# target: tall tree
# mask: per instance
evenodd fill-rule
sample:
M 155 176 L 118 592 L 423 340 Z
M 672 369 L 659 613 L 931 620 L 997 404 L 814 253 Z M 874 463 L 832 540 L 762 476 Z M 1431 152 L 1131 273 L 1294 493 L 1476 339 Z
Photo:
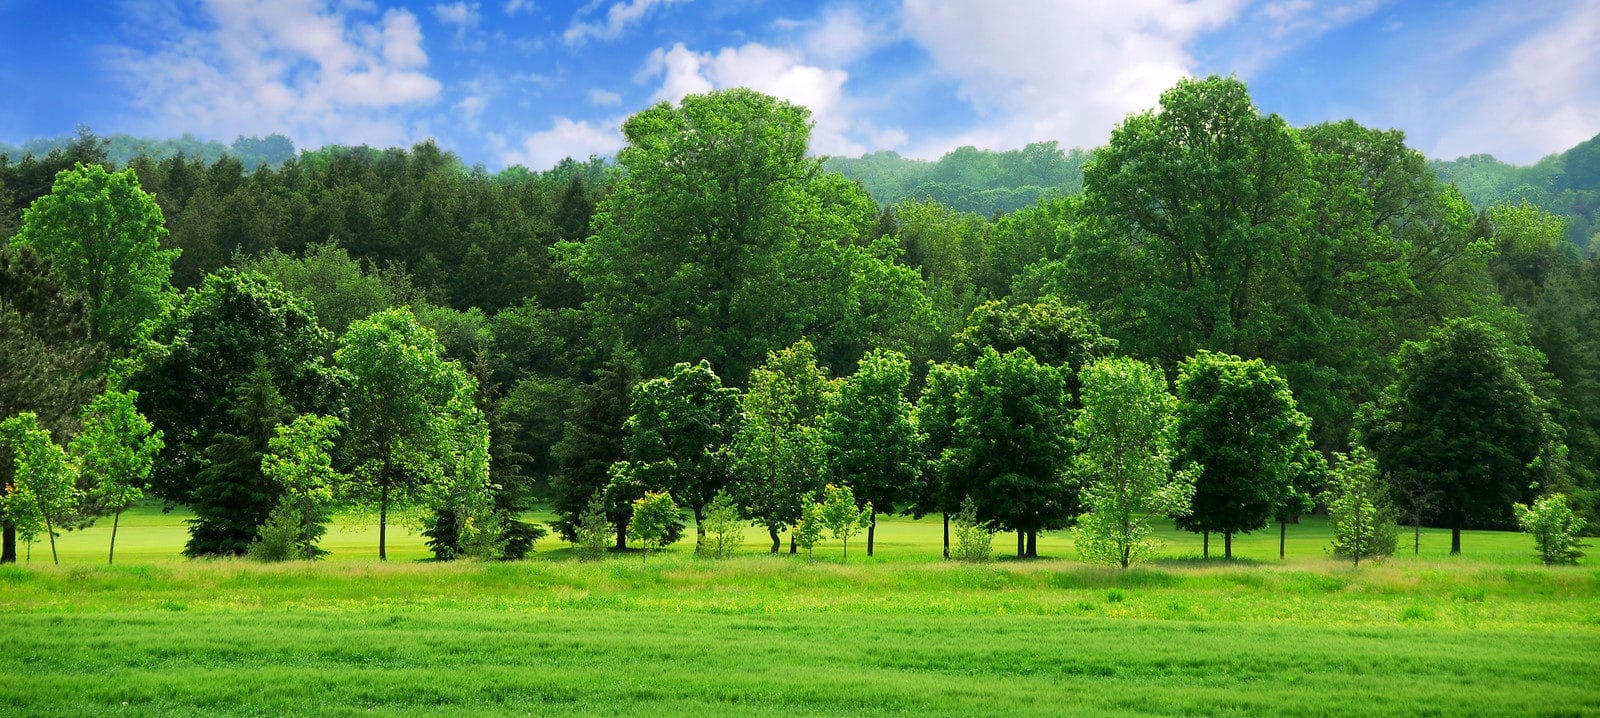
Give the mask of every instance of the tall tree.
M 878 512 L 892 514 L 906 509 L 912 500 L 912 492 L 922 472 L 921 438 L 914 419 L 914 408 L 905 395 L 910 378 L 910 363 L 901 353 L 875 349 L 862 359 L 855 373 L 841 381 L 826 413 L 826 437 L 829 453 L 829 472 L 834 480 L 852 489 L 855 497 L 871 506 L 867 536 L 867 555 L 873 555 Z
M 116 537 L 121 513 L 142 497 L 156 457 L 164 445 L 161 433 L 136 409 L 137 392 L 109 389 L 95 398 L 84 410 L 81 430 L 70 440 L 69 449 L 79 465 L 81 473 L 92 481 L 90 500 L 96 512 L 112 512 L 114 517 L 107 563 L 113 563 Z
M 0 246 L 0 417 L 10 417 L 27 411 L 35 414 L 43 425 L 63 433 L 69 430 L 75 420 L 74 413 L 97 392 L 101 382 L 93 374 L 103 352 L 102 346 L 90 339 L 85 306 L 65 288 L 48 263 L 30 249 L 8 245 Z M 8 519 L 0 515 L 0 563 L 16 563 L 17 526 Z M 9 449 L 0 446 L 0 496 L 13 487 L 14 461 Z
M 963 503 L 971 503 L 970 495 L 963 479 L 957 432 L 958 408 L 961 393 L 970 383 L 971 368 L 953 364 L 930 364 L 925 385 L 916 405 L 915 422 L 921 435 L 923 461 L 919 478 L 911 493 L 910 511 L 916 518 L 937 512 L 943 515 L 943 556 L 950 559 L 950 516 L 963 509 Z
M 49 430 L 41 426 L 36 415 L 26 412 L 11 417 L 0 423 L 0 440 L 14 452 L 16 466 L 12 487 L 3 497 L 3 508 L 7 519 L 29 537 L 36 535 L 41 525 L 49 540 L 53 562 L 59 564 L 55 541 L 56 529 L 75 515 L 79 508 L 82 493 L 76 488 L 77 466 L 60 446 L 54 441 Z
M 379 559 L 386 560 L 388 510 L 394 505 L 412 505 L 422 498 L 423 488 L 444 473 L 452 446 L 450 433 L 456 426 L 448 409 L 455 398 L 476 388 L 472 378 L 459 365 L 444 358 L 444 350 L 433 330 L 421 325 L 407 307 L 382 311 L 351 324 L 334 356 L 337 366 L 349 374 L 347 447 L 355 463 L 354 494 L 379 509 Z
M 92 335 L 120 353 L 128 350 L 139 324 L 159 314 L 169 301 L 172 264 L 180 252 L 161 249 L 161 240 L 166 234 L 161 211 L 153 197 L 142 190 L 132 169 L 109 173 L 99 165 L 80 165 L 57 175 L 51 193 L 38 199 L 24 212 L 23 225 L 13 241 L 19 245 L 32 247 L 51 260 L 73 290 L 83 296 L 88 306 Z
M 739 391 L 725 387 L 707 362 L 676 365 L 669 375 L 642 382 L 634 388 L 630 416 L 625 425 L 624 447 L 628 458 L 621 482 L 646 491 L 667 491 L 676 503 L 690 510 L 696 521 L 697 549 L 704 539 L 704 511 L 717 494 L 728 487 L 733 477 L 730 447 L 739 428 Z
M 1157 368 L 1131 358 L 1108 358 L 1089 364 L 1080 375 L 1083 383 L 1083 408 L 1074 421 L 1074 433 L 1078 446 L 1072 473 L 1080 484 L 1084 511 L 1074 530 L 1074 544 L 1087 560 L 1126 567 L 1149 558 L 1160 545 L 1148 523 L 1155 518 L 1187 513 L 1194 488 L 1192 471 L 1173 471 L 1177 401 L 1168 390 L 1165 376 Z
M 1328 490 L 1325 495 L 1333 531 L 1332 552 L 1337 557 L 1350 558 L 1357 568 L 1363 558 L 1392 556 L 1397 546 L 1396 514 L 1389 497 L 1390 491 L 1370 453 L 1363 447 L 1357 447 L 1349 456 L 1338 454 Z
M 1381 471 L 1399 482 L 1417 481 L 1438 491 L 1438 518 L 1452 528 L 1452 554 L 1460 553 L 1460 529 L 1473 526 L 1510 527 L 1512 504 L 1527 495 L 1529 485 L 1538 478 L 1533 465 L 1548 441 L 1542 405 L 1514 364 L 1503 335 L 1475 319 L 1455 319 L 1435 329 L 1423 341 L 1405 343 L 1396 359 L 1398 376 L 1377 401 L 1364 407 L 1358 422 L 1365 445 L 1371 449 Z
M 734 493 L 746 515 L 768 529 L 773 554 L 780 550 L 779 532 L 799 522 L 806 502 L 827 483 L 828 463 L 823 423 L 824 413 L 833 389 L 823 369 L 817 366 L 811 344 L 803 341 L 787 349 L 770 353 L 766 363 L 751 373 L 749 389 L 742 399 L 743 417 L 731 447 L 736 477 Z
M 1265 527 L 1291 495 L 1295 476 L 1305 469 L 1298 462 L 1304 459 L 1310 420 L 1299 412 L 1285 379 L 1259 359 L 1246 361 L 1231 355 L 1202 351 L 1181 364 L 1177 383 L 1178 409 L 1178 462 L 1197 465 L 1199 472 L 1189 514 L 1176 519 L 1180 529 L 1207 534 L 1220 531 L 1225 537 L 1225 558 L 1232 559 L 1231 540 L 1234 533 L 1246 533 Z
M 553 526 L 567 541 L 579 541 L 578 532 L 594 501 L 603 499 L 610 477 L 610 465 L 628 459 L 624 447 L 624 426 L 631 413 L 632 391 L 639 378 L 636 359 L 620 348 L 614 351 L 610 361 L 595 373 L 594 380 L 583 387 L 577 405 L 568 410 L 561 440 L 553 448 L 558 471 L 551 481 L 553 508 L 559 517 Z M 632 503 L 618 503 L 604 505 L 606 519 L 615 529 L 615 549 L 626 549 L 626 537 Z
M 303 414 L 289 423 L 277 426 L 262 460 L 262 474 L 282 487 L 283 497 L 279 509 L 292 513 L 299 528 L 298 546 L 303 549 L 306 561 L 315 559 L 317 551 L 316 543 L 326 531 L 325 524 L 333 505 L 343 477 L 332 467 L 332 454 L 340 425 L 338 418 Z

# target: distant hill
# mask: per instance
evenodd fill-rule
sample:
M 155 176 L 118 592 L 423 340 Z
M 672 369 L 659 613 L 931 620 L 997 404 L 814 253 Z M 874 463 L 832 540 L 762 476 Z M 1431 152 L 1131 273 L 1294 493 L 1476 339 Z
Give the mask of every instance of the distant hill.
M 887 206 L 904 199 L 933 199 L 955 210 L 977 213 L 986 217 L 1008 212 L 1033 204 L 1045 196 L 1074 193 L 1082 189 L 1082 167 L 1093 153 L 1082 149 L 1061 150 L 1054 141 L 1030 144 L 1019 150 L 996 152 L 968 146 L 959 148 L 934 161 L 906 158 L 893 151 L 880 151 L 857 158 L 829 157 L 824 162 L 825 168 L 859 181 L 881 205 Z
M 201 140 L 188 133 L 177 139 L 142 138 L 124 134 L 114 134 L 96 138 L 104 142 L 107 160 L 118 166 L 126 166 L 134 157 L 143 156 L 158 159 L 174 156 L 197 157 L 209 166 L 225 156 L 236 158 L 248 171 L 263 165 L 275 168 L 296 154 L 296 148 L 290 139 L 277 133 L 266 137 L 238 137 L 230 146 L 214 141 Z M 16 161 L 29 154 L 43 156 L 54 150 L 66 148 L 88 130 L 81 130 L 79 136 L 66 136 L 31 140 L 19 146 L 0 143 L 0 154 Z
M 1562 153 L 1551 155 L 1530 166 L 1510 165 L 1485 154 L 1473 155 L 1450 161 L 1432 160 L 1430 166 L 1442 180 L 1452 182 L 1475 207 L 1485 208 L 1500 202 L 1525 200 L 1551 213 L 1564 216 L 1568 219 L 1566 238 L 1575 245 L 1586 250 L 1596 248 L 1596 235 L 1600 233 L 1600 134 Z

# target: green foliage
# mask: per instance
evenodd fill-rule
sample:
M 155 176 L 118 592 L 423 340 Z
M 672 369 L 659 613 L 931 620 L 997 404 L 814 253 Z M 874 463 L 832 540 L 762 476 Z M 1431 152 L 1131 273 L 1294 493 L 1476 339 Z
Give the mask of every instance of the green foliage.
M 642 497 L 634 501 L 632 515 L 628 529 L 629 537 L 640 542 L 642 550 L 642 561 L 647 561 L 649 550 L 658 549 L 669 541 L 673 526 L 681 522 L 681 511 L 668 493 L 649 491 Z
M 553 507 L 559 518 L 553 525 L 568 541 L 581 541 L 578 531 L 596 496 L 603 494 L 610 481 L 609 469 L 612 465 L 627 458 L 624 448 L 624 426 L 631 414 L 632 393 L 639 376 L 634 358 L 619 349 L 614 352 L 609 362 L 595 373 L 594 380 L 581 388 L 577 404 L 568 410 L 561 440 L 552 448 L 558 471 L 551 481 Z M 610 523 L 620 527 L 627 526 L 632 498 L 605 505 L 605 514 Z M 622 549 L 625 532 L 619 532 L 617 547 Z
M 1129 358 L 1109 358 L 1091 363 L 1081 371 L 1083 408 L 1074 421 L 1077 450 L 1073 466 L 1085 512 L 1079 517 L 1073 533 L 1074 544 L 1085 560 L 1124 567 L 1150 559 L 1159 546 L 1149 523 L 1159 517 L 1185 515 L 1194 492 L 1192 470 L 1173 472 L 1177 401 L 1167 389 L 1166 378 L 1153 366 Z
M 161 210 L 152 196 L 140 188 L 138 178 L 131 169 L 109 174 L 101 165 L 78 165 L 57 175 L 51 193 L 35 201 L 23 214 L 23 226 L 12 242 L 35 249 L 50 260 L 72 290 L 84 298 L 88 308 L 92 335 L 119 353 L 129 351 L 141 323 L 158 315 L 169 302 L 171 267 L 180 252 L 160 248 L 166 234 Z
M 828 484 L 823 489 L 818 517 L 822 526 L 826 527 L 833 537 L 842 541 L 844 559 L 848 558 L 848 539 L 860 530 L 866 529 L 871 520 L 873 511 L 870 501 L 863 506 L 858 506 L 857 501 L 850 487 Z
M 1024 347 L 1041 363 L 1068 369 L 1072 377 L 1069 381 L 1072 395 L 1076 396 L 1076 374 L 1082 367 L 1096 359 L 1114 354 L 1118 343 L 1101 335 L 1099 327 L 1081 308 L 1065 303 L 1054 297 L 1045 297 L 1031 303 L 987 302 L 975 308 L 967 319 L 965 328 L 955 336 L 955 356 L 964 363 L 976 362 L 986 346 L 1002 354 Z
M 393 269 L 381 272 L 365 270 L 360 262 L 335 241 L 310 245 L 300 257 L 292 256 L 275 249 L 239 264 L 240 270 L 255 272 L 274 280 L 286 290 L 307 300 L 315 312 L 321 326 L 336 334 L 342 334 L 351 323 L 378 311 L 410 302 L 416 293 L 403 273 Z
M 976 505 L 970 497 L 964 497 L 959 508 L 950 518 L 954 528 L 955 543 L 951 558 L 961 561 L 975 563 L 987 562 L 993 560 L 992 549 L 993 532 L 979 520 Z
M 927 199 L 959 211 L 986 217 L 1018 211 L 1052 195 L 1076 192 L 1082 187 L 1082 169 L 1091 152 L 1076 148 L 1064 151 L 1053 141 L 1031 143 L 1018 150 L 995 151 L 966 146 L 950 151 L 934 162 L 903 157 L 892 151 L 877 151 L 858 158 L 831 157 L 824 160 L 824 167 L 859 181 L 881 205 L 890 205 L 905 200 Z
M 301 558 L 312 560 L 315 555 L 314 542 L 307 543 L 307 529 L 301 510 L 286 501 L 273 510 L 261 526 L 257 537 L 249 544 L 246 554 L 249 558 L 263 562 L 275 563 Z M 316 531 L 316 538 L 320 538 L 321 531 Z
M 107 389 L 84 408 L 81 427 L 67 447 L 83 474 L 93 482 L 87 498 L 95 511 L 119 514 L 143 496 L 156 457 L 164 446 L 162 435 L 136 408 L 137 392 Z M 108 563 L 114 560 L 115 527 L 112 532 Z
M 1334 533 L 1331 549 L 1333 555 L 1351 559 L 1357 567 L 1363 558 L 1383 558 L 1394 554 L 1398 538 L 1395 510 L 1390 502 L 1390 488 L 1378 471 L 1377 462 L 1364 447 L 1357 447 L 1350 455 L 1336 454 L 1336 465 L 1332 471 L 1329 489 L 1324 496 Z
M 751 372 L 749 388 L 742 398 L 742 419 L 732 445 L 732 459 L 737 478 L 733 492 L 747 516 L 768 528 L 773 554 L 779 550 L 778 531 L 799 521 L 808 498 L 822 489 L 828 477 L 828 448 L 824 425 L 824 413 L 834 389 L 823 368 L 818 367 L 811 344 L 802 340 L 789 348 L 769 354 L 766 364 Z
M 1530 505 L 1514 504 L 1513 509 L 1521 529 L 1533 537 L 1544 565 L 1575 564 L 1584 554 L 1579 550 L 1583 545 L 1578 539 L 1587 522 L 1575 514 L 1570 507 L 1567 497 L 1559 493 L 1552 493 L 1541 497 Z
M 0 423 L 0 440 L 13 454 L 15 469 L 11 484 L 0 501 L 5 520 L 14 525 L 27 542 L 42 531 L 49 538 L 54 562 L 60 564 L 55 545 L 56 529 L 76 515 L 82 496 L 76 487 L 77 467 L 70 457 L 52 438 L 50 432 L 39 424 L 38 417 L 29 411 L 8 418 Z
M 193 488 L 187 495 L 187 502 L 195 515 L 190 521 L 190 539 L 185 548 L 188 556 L 245 554 L 270 515 L 282 502 L 284 487 L 263 472 L 263 459 L 279 426 L 292 420 L 295 415 L 275 386 L 269 372 L 264 367 L 249 376 L 237 387 L 230 411 L 231 427 L 214 435 L 205 450 L 206 466 L 199 472 Z
M 342 490 L 344 477 L 333 468 L 331 456 L 341 424 L 335 416 L 301 415 L 291 422 L 277 427 L 262 458 L 261 471 L 267 479 L 281 485 L 283 492 L 282 500 L 261 530 L 264 541 L 268 530 L 275 531 L 282 527 L 269 527 L 273 520 L 294 521 L 300 528 L 292 546 L 308 560 L 314 560 L 318 551 L 316 544 L 326 530 L 325 523 L 336 500 L 336 492 Z
M 876 513 L 896 513 L 906 509 L 922 469 L 921 438 L 913 417 L 914 408 L 905 396 L 910 377 L 910 363 L 901 353 L 875 349 L 864 357 L 854 374 L 840 381 L 825 414 L 829 472 L 833 479 L 847 486 Z
M 632 413 L 625 425 L 624 447 L 628 458 L 625 482 L 637 491 L 667 491 L 677 503 L 689 509 L 696 519 L 699 542 L 704 540 L 703 512 L 712 499 L 731 484 L 732 464 L 729 448 L 739 428 L 739 395 L 736 389 L 725 387 L 706 361 L 695 365 L 677 364 L 668 376 L 644 381 L 633 388 Z
M 1525 488 L 1536 479 L 1532 466 L 1547 441 L 1541 403 L 1515 367 L 1503 336 L 1489 326 L 1473 320 L 1452 320 L 1432 331 L 1422 342 L 1407 342 L 1396 358 L 1399 376 L 1375 404 L 1365 407 L 1360 422 L 1365 445 L 1371 449 L 1380 471 L 1402 482 L 1418 482 L 1438 491 L 1438 518 L 1454 530 L 1453 550 L 1459 550 L 1459 529 L 1469 526 L 1505 526 L 1511 524 L 1511 505 L 1525 494 Z
M 7 243 L 0 247 L 0 416 L 8 417 L 26 411 L 34 412 L 44 425 L 60 430 L 68 428 L 78 410 L 99 390 L 100 383 L 91 377 L 104 349 L 90 338 L 86 308 L 53 270 L 50 263 L 32 250 Z
M 475 390 L 475 384 L 462 384 L 444 408 L 439 474 L 423 488 L 420 502 L 430 510 L 422 530 L 437 560 L 449 560 L 462 557 L 488 560 L 503 558 L 507 539 L 506 528 L 514 517 L 504 515 L 495 504 L 496 485 L 490 479 L 490 442 L 487 419 L 474 403 L 469 393 Z
M 1259 359 L 1246 361 L 1234 356 L 1203 351 L 1181 364 L 1177 384 L 1177 458 L 1180 464 L 1199 467 L 1190 512 L 1177 518 L 1178 527 L 1194 532 L 1221 532 L 1228 538 L 1227 558 L 1231 558 L 1231 535 L 1264 528 L 1294 493 L 1295 476 L 1306 470 L 1302 462 L 1307 455 L 1309 419 L 1299 412 L 1285 379 Z
M 816 499 L 820 498 L 814 494 L 802 499 L 802 506 L 799 517 L 794 521 L 791 530 L 791 536 L 795 546 L 806 551 L 808 559 L 812 558 L 815 545 L 823 539 L 828 528 L 824 511 L 825 506 Z
M 572 541 L 575 553 L 581 561 L 595 561 L 603 558 L 611 542 L 612 524 L 608 518 L 606 501 L 602 492 L 596 491 L 592 496 L 585 509 L 577 518 L 572 527 Z
M 744 526 L 748 523 L 740 517 L 737 502 L 727 492 L 719 492 L 709 506 L 705 514 L 705 538 L 698 550 L 703 555 L 718 559 L 730 557 L 735 553 L 742 542 Z

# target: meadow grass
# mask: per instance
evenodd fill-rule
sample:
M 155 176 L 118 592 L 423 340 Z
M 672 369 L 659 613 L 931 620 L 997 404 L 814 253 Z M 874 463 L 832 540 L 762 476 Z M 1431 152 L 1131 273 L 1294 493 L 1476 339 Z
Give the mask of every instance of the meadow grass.
M 1235 562 L 1199 561 L 1199 538 L 1175 533 L 1160 561 L 1124 572 L 1076 562 L 1066 534 L 1040 536 L 1041 560 L 967 565 L 941 561 L 939 521 L 884 520 L 875 557 L 854 539 L 846 562 L 836 541 L 820 545 L 815 557 L 765 556 L 765 534 L 751 529 L 743 556 L 723 561 L 697 559 L 684 544 L 648 557 L 632 554 L 581 564 L 548 538 L 532 560 L 506 563 L 376 561 L 370 528 L 357 521 L 330 531 L 330 559 L 315 564 L 175 559 L 184 538 L 182 517 L 143 507 L 124 517 L 117 566 L 104 566 L 103 526 L 64 536 L 60 568 L 36 545 L 32 564 L 0 568 L 0 715 L 550 714 L 555 715 L 1055 715 L 1088 714 L 1278 715 L 1592 715 L 1600 706 L 1600 569 L 1538 567 L 1526 536 L 1469 531 L 1461 558 L 1447 556 L 1448 534 L 1425 534 L 1422 553 L 1355 568 L 1326 556 L 1327 526 L 1314 520 L 1290 528 L 1289 559 L 1278 561 L 1276 530 L 1235 539 Z M 401 531 L 390 554 L 413 559 L 427 555 L 416 535 Z M 997 535 L 997 554 L 1012 545 Z

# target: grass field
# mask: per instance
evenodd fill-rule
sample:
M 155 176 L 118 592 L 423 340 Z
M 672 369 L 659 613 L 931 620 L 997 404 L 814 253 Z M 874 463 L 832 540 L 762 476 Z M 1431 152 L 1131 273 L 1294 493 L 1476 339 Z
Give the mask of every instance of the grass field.
M 327 562 L 274 565 L 176 559 L 184 537 L 182 517 L 141 507 L 123 519 L 116 567 L 104 566 L 106 528 L 97 527 L 62 538 L 63 566 L 50 566 L 47 545 L 35 545 L 32 563 L 0 570 L 0 715 L 556 714 L 647 715 L 1048 715 L 1081 714 L 1289 715 L 1600 715 L 1600 569 L 1538 567 L 1526 536 L 1469 531 L 1461 558 L 1447 556 L 1448 534 L 1426 531 L 1422 551 L 1356 570 L 1325 557 L 1326 525 L 1290 526 L 1289 560 L 1277 560 L 1277 530 L 1235 540 L 1236 562 L 1199 561 L 1199 538 L 1173 533 L 1166 557 L 1151 566 L 1123 572 L 1077 563 L 1065 535 L 1040 536 L 1042 559 L 961 566 L 940 561 L 937 521 L 885 521 L 874 558 L 855 540 L 845 563 L 835 542 L 819 546 L 817 558 L 761 556 L 765 538 L 752 528 L 745 557 L 719 562 L 695 559 L 683 545 L 642 560 L 636 553 L 595 564 L 576 564 L 556 541 L 541 544 L 533 561 L 429 564 L 417 536 L 400 531 L 387 564 L 375 562 L 375 530 L 355 524 L 330 530 Z M 996 554 L 1013 547 L 1001 534 Z

